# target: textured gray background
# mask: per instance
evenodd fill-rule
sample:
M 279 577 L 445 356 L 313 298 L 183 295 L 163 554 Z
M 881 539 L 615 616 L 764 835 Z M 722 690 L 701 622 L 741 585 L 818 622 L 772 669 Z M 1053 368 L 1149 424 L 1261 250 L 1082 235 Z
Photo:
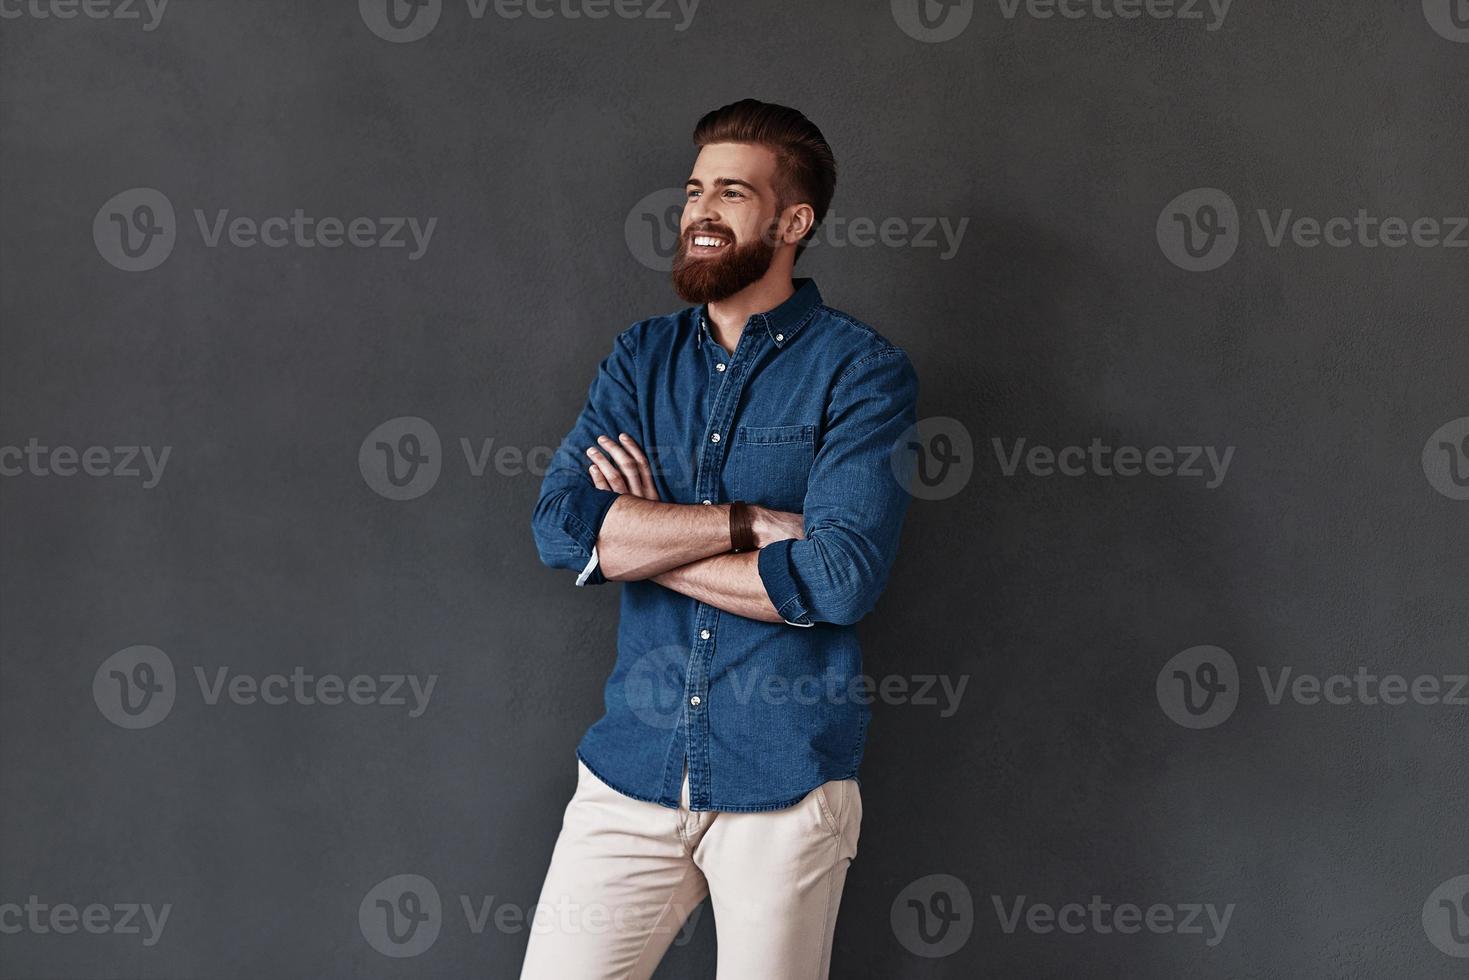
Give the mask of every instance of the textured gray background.
M 459 440 L 532 450 L 560 440 L 614 334 L 634 320 L 680 306 L 664 275 L 637 262 L 623 226 L 641 198 L 686 176 L 691 125 L 704 110 L 749 95 L 797 105 L 825 130 L 842 167 L 834 214 L 970 221 L 960 248 L 814 247 L 801 264 L 828 297 L 909 350 L 921 379 L 921 415 L 956 418 L 973 439 L 973 477 L 947 499 L 914 501 L 891 586 L 863 631 L 870 675 L 969 677 L 957 713 L 915 703 L 875 704 L 864 778 L 865 820 L 837 931 L 834 977 L 1463 977 L 1466 963 L 1435 948 L 1420 917 L 1432 890 L 1469 870 L 1464 707 L 1269 704 L 1256 669 L 1439 676 L 1467 672 L 1469 503 L 1434 489 L 1419 460 L 1435 429 L 1469 416 L 1466 250 L 1269 247 L 1255 212 L 1443 218 L 1467 213 L 1469 46 L 1437 34 L 1418 1 L 1237 3 L 1217 31 L 1198 21 L 1040 18 L 979 2 L 965 31 L 942 44 L 911 38 L 887 3 L 703 0 L 692 20 L 474 18 L 455 0 L 423 40 L 393 44 L 374 35 L 355 3 L 174 0 L 154 31 L 125 20 L 0 19 L 0 445 L 172 446 L 163 480 L 22 473 L 0 477 L 0 903 L 172 903 L 163 937 L 0 930 L 0 978 L 514 977 L 526 933 L 470 929 L 460 904 L 532 905 L 575 777 L 573 746 L 596 715 L 615 637 L 616 587 L 582 590 L 538 564 L 528 527 L 538 476 L 469 470 Z M 193 209 L 251 215 L 438 217 L 429 250 L 205 247 Z M 1003 474 L 990 440 L 1237 448 L 1226 479 Z M 193 672 L 290 673 L 439 675 L 430 706 L 206 703 Z M 1226 936 L 1005 933 L 992 903 L 1234 903 Z M 157 269 L 128 273 L 106 262 L 89 231 L 104 201 L 137 186 L 159 189 L 178 211 L 178 243 Z M 1171 199 L 1204 186 L 1227 191 L 1241 212 L 1239 251 L 1215 271 L 1185 272 L 1161 249 L 1154 227 Z M 1219 726 L 1195 731 L 1171 721 L 1154 689 L 1168 659 L 1199 644 L 1227 649 L 1242 674 L 1238 710 Z M 416 957 L 389 958 L 366 941 L 357 908 L 377 883 L 404 873 L 430 879 L 445 904 L 438 940 Z M 426 494 L 396 502 L 375 491 L 356 460 L 369 431 L 403 415 L 427 419 L 442 440 L 442 473 Z M 175 703 L 159 723 L 133 731 L 110 722 L 91 686 L 108 656 L 138 644 L 159 647 L 179 672 Z M 969 940 L 940 958 L 915 955 L 891 906 L 908 885 L 935 873 L 961 880 L 974 898 Z M 714 929 L 707 911 L 658 976 L 712 976 Z

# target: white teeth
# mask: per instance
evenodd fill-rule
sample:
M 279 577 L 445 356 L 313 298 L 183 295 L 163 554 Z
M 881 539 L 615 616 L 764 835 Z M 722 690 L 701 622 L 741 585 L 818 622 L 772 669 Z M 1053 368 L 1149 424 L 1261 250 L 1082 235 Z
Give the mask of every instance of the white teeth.
M 694 241 L 694 245 L 699 246 L 720 247 L 725 244 L 722 240 L 707 236 L 695 236 Z

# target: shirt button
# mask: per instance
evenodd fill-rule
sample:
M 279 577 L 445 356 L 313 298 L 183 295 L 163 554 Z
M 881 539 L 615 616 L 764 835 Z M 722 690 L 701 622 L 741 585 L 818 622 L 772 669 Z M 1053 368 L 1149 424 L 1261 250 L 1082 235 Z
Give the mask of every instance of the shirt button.
M 700 634 L 701 639 L 706 640 L 710 639 L 712 633 L 707 629 L 703 629 Z
M 723 363 L 718 363 L 716 366 L 716 371 L 723 373 L 726 369 L 726 365 Z
M 709 505 L 713 502 L 709 499 L 704 499 L 701 503 L 705 505 Z
M 699 696 L 696 695 L 690 698 L 690 705 L 694 707 L 699 706 L 702 702 Z
M 720 441 L 720 434 L 716 432 L 712 434 L 711 439 L 712 442 L 716 443 Z
M 777 333 L 774 339 L 778 342 L 784 341 L 784 337 L 783 333 Z

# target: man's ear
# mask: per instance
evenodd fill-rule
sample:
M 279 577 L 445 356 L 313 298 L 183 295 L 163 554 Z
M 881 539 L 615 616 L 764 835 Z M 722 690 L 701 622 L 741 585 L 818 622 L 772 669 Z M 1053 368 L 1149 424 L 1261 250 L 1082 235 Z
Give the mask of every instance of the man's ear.
M 808 204 L 793 204 L 786 208 L 782 216 L 781 227 L 781 243 L 793 245 L 799 243 L 810 231 L 815 223 L 814 209 Z

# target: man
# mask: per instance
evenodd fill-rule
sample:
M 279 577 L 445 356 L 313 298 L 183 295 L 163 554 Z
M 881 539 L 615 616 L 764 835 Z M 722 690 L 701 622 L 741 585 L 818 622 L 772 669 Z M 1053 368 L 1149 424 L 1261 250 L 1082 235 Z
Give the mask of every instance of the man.
M 836 180 L 833 154 L 818 128 L 794 109 L 747 99 L 708 113 L 695 128 L 698 153 L 688 183 L 672 280 L 691 309 L 638 322 L 617 336 L 590 389 L 585 406 L 546 474 L 532 523 L 540 557 L 547 566 L 574 571 L 577 585 L 623 582 L 616 662 L 605 689 L 605 712 L 578 745 L 578 777 L 543 887 L 521 978 L 575 980 L 649 977 L 690 911 L 709 895 L 716 920 L 719 976 L 725 980 L 826 977 L 846 869 L 856 852 L 862 809 L 857 777 L 870 710 L 856 679 L 862 663 L 854 625 L 872 608 L 886 583 L 909 497 L 890 461 L 899 439 L 915 421 L 916 378 L 907 355 L 865 324 L 825 306 L 813 280 L 791 280 L 796 258 L 827 212 Z

